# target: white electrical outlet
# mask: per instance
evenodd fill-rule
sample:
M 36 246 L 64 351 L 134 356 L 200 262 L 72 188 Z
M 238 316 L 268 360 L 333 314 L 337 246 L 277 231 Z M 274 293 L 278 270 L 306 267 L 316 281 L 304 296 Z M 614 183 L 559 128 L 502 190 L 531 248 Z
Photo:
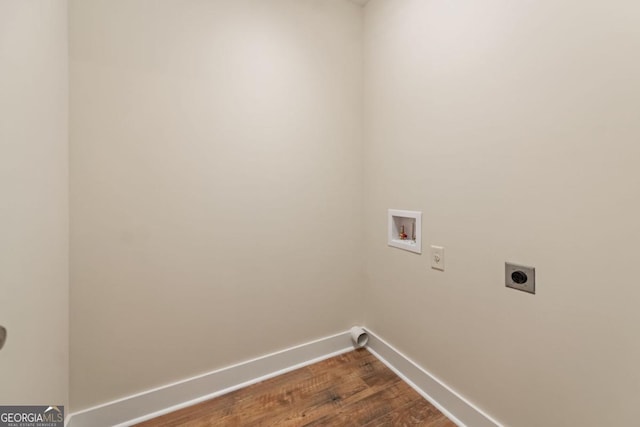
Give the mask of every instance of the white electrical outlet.
M 433 246 L 432 244 L 430 253 L 431 259 L 431 268 L 443 271 L 445 270 L 444 257 L 444 248 L 439 246 Z

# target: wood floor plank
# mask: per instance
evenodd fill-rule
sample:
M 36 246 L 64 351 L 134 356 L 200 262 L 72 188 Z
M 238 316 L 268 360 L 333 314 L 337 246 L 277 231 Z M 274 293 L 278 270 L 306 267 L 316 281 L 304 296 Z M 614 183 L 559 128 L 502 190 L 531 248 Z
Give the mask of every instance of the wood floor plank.
M 363 426 L 393 411 L 413 402 L 420 397 L 405 383 L 396 377 L 391 383 L 383 384 L 379 384 L 372 389 L 374 392 L 350 402 L 339 411 L 309 424 L 313 426 L 328 425 L 355 426 Z
M 366 426 L 370 427 L 419 425 L 430 427 L 455 427 L 453 423 L 366 350 L 359 349 L 279 376 L 205 402 L 138 424 L 143 427 L 156 427 L 255 426 L 278 426 L 291 427 L 332 425 L 339 426 Z
M 396 426 L 400 427 L 409 426 L 440 427 L 455 427 L 455 424 L 449 420 L 436 408 L 429 402 L 420 397 L 404 407 L 394 410 L 366 425 L 366 427 L 387 427 Z
M 250 407 L 256 397 L 261 399 L 260 407 L 262 411 L 268 412 L 277 404 L 277 400 L 269 400 L 264 397 L 273 390 L 280 390 L 285 393 L 291 388 L 299 387 L 300 383 L 311 378 L 311 373 L 303 368 L 276 377 L 201 403 L 193 406 L 182 409 L 160 417 L 138 424 L 138 426 L 145 427 L 165 426 L 170 427 L 186 426 L 188 421 L 199 420 L 208 420 L 204 423 L 188 424 L 195 426 L 217 425 L 214 421 L 220 420 L 250 411 Z

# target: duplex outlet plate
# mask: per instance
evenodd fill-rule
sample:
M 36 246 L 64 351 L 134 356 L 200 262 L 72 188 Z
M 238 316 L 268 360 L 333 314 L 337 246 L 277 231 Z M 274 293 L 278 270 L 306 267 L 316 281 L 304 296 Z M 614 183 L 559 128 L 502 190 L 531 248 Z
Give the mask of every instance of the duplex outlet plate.
M 535 268 L 511 263 L 505 263 L 505 286 L 511 288 L 532 294 L 535 294 Z
M 432 245 L 431 248 L 431 268 L 443 271 L 445 270 L 444 263 L 444 248 L 440 246 L 436 246 Z

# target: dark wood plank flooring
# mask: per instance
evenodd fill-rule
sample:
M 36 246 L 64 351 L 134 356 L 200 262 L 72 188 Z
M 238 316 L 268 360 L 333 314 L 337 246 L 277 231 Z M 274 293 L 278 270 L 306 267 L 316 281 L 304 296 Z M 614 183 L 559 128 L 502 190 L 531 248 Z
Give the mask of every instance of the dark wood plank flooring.
M 186 426 L 190 427 L 219 426 L 402 426 L 455 427 L 453 423 L 390 370 L 367 351 L 360 349 L 296 370 L 216 398 L 151 420 L 137 425 L 145 427 L 155 427 Z

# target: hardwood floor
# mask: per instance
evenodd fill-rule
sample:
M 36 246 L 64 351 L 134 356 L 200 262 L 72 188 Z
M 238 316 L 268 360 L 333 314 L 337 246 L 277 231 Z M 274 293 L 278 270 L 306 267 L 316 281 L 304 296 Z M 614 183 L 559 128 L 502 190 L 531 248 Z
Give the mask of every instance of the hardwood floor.
M 360 349 L 282 375 L 222 396 L 142 423 L 137 426 L 149 427 L 186 426 L 190 427 L 217 426 L 396 426 L 456 427 L 452 422 L 367 351 Z

